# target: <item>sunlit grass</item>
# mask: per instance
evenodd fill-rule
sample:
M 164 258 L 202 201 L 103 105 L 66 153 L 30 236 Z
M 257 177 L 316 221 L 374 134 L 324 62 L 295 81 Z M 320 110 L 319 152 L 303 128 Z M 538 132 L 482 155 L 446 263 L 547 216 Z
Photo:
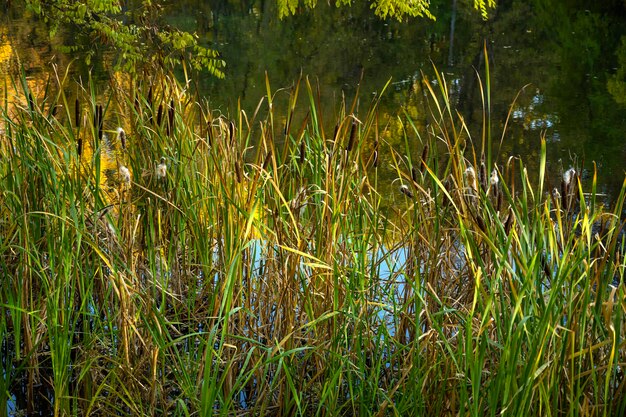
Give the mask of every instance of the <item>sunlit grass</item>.
M 404 119 L 406 149 L 387 149 L 375 102 L 364 115 L 353 114 L 354 106 L 342 105 L 332 132 L 325 131 L 315 89 L 305 80 L 292 87 L 286 114 L 277 114 L 271 88 L 253 115 L 242 111 L 231 120 L 218 116 L 166 78 L 101 98 L 91 89 L 81 89 L 74 104 L 63 88 L 4 111 L 0 166 L 0 295 L 0 404 L 63 415 L 508 415 L 622 415 L 624 411 L 624 259 L 623 218 L 625 187 L 612 208 L 605 208 L 595 195 L 595 172 L 590 190 L 584 190 L 576 173 L 546 173 L 545 140 L 538 172 L 528 172 L 519 158 L 490 162 L 488 118 L 483 132 L 469 132 L 447 98 L 446 88 L 431 93 L 430 131 L 422 133 L 410 119 Z M 387 151 L 397 178 L 392 190 L 377 177 L 382 153 Z M 293 120 L 296 106 L 309 107 L 305 120 Z M 413 140 L 420 140 L 418 154 L 411 155 Z M 23 92 L 28 88 L 23 79 L 13 87 Z

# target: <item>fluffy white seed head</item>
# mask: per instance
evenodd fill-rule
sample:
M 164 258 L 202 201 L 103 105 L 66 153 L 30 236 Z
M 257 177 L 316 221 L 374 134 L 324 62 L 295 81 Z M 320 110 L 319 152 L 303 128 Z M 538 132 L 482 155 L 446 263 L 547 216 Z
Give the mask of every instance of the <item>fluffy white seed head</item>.
M 157 179 L 161 180 L 166 178 L 167 172 L 167 166 L 165 162 L 165 158 L 161 158 L 161 162 L 157 165 L 156 170 L 156 175 Z
M 117 130 L 117 137 L 118 141 L 125 150 L 126 147 L 126 134 L 123 128 L 122 127 L 118 127 Z
M 467 185 L 473 189 L 475 190 L 477 189 L 476 182 L 476 174 L 474 168 L 470 166 L 465 171 L 465 176 L 467 181 Z
M 563 180 L 566 185 L 569 186 L 573 179 L 576 174 L 576 170 L 573 168 L 569 168 L 563 175 Z
M 121 181 L 126 184 L 130 186 L 131 179 L 131 175 L 129 169 L 123 165 L 120 165 L 119 169 L 119 173 Z
M 491 174 L 490 179 L 490 184 L 493 186 L 497 186 L 497 185 L 499 182 L 499 178 L 496 169 L 494 169 Z

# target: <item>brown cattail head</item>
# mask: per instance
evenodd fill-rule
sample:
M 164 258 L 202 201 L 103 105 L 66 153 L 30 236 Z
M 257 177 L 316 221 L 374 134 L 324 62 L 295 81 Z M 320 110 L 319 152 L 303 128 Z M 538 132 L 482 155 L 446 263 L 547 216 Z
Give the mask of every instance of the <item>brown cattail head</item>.
M 78 98 L 76 98 L 75 101 L 75 127 L 78 128 L 80 127 L 80 103 Z
M 157 126 L 160 127 L 161 125 L 163 114 L 163 108 L 162 104 L 159 104 L 157 115 Z
M 271 156 L 272 156 L 271 152 L 268 152 L 264 160 L 262 167 L 263 170 L 266 170 L 271 160 Z
M 82 153 L 82 148 L 83 142 L 82 144 L 82 139 L 80 136 L 77 141 L 77 153 L 79 158 L 81 157 Z
M 303 165 L 305 161 L 306 155 L 306 144 L 304 138 L 302 138 L 300 142 L 300 150 L 299 161 L 301 165 Z
M 420 171 L 422 174 L 426 171 L 428 155 L 429 153 L 429 147 L 428 143 L 426 143 L 422 152 L 420 163 Z
M 504 228 L 506 236 L 507 234 L 508 236 L 510 232 L 513 224 L 514 218 L 514 214 L 512 210 L 513 209 L 509 209 L 509 213 L 507 218 L 505 222 Z
M 411 167 L 411 176 L 413 181 L 417 183 L 418 181 L 418 172 L 416 168 L 415 167 Z
M 94 129 L 97 133 L 97 137 L 100 141 L 101 140 L 103 136 L 103 110 L 102 105 L 96 105 L 94 116 L 94 123 L 93 125 Z
M 487 177 L 487 173 L 486 166 L 484 162 L 484 157 L 483 157 L 480 165 L 479 176 L 479 180 L 481 187 L 481 188 L 484 193 L 487 189 L 487 181 L 488 181 Z
M 348 143 L 346 147 L 346 151 L 350 152 L 351 151 L 353 147 L 357 129 L 357 123 L 356 119 L 353 118 L 351 126 L 350 134 Z
M 126 149 L 126 134 L 123 128 L 122 127 L 118 127 L 117 130 L 117 137 L 118 141 L 121 145 L 122 149 Z
M 407 185 L 404 184 L 400 186 L 400 192 L 404 194 L 408 197 L 412 199 L 414 197 L 412 193 Z
M 35 110 L 36 106 L 35 100 L 34 99 L 32 93 L 28 92 L 28 97 L 29 107 L 31 111 Z
M 211 146 L 212 148 L 213 142 L 213 134 L 212 121 L 208 121 L 207 124 L 207 138 L 209 146 Z
M 235 123 L 232 121 L 230 121 L 229 126 L 229 136 L 231 145 L 232 147 L 235 143 Z
M 237 183 L 241 183 L 243 179 L 243 173 L 241 161 L 238 158 L 235 162 L 235 171 Z
M 168 109 L 168 118 L 167 135 L 169 136 L 174 132 L 175 128 L 175 110 L 173 98 L 170 102 Z

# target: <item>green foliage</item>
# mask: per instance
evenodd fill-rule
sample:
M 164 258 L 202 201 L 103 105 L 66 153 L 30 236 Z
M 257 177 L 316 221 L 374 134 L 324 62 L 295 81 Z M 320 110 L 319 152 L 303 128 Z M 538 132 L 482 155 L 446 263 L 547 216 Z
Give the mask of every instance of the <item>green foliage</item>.
M 170 69 L 178 65 L 187 63 L 198 69 L 205 69 L 218 78 L 224 78 L 223 68 L 225 64 L 216 51 L 200 44 L 194 34 L 179 30 L 163 23 L 159 12 L 160 8 L 159 2 L 143 1 L 138 7 L 123 9 L 120 1 L 110 0 L 88 0 L 84 1 L 54 0 L 43 2 L 39 0 L 25 0 L 27 6 L 49 24 L 51 35 L 70 33 L 72 37 L 67 37 L 64 48 L 68 51 L 80 52 L 88 65 L 99 55 L 112 53 L 114 57 L 114 67 L 134 72 L 142 68 Z
M 548 191 L 545 139 L 536 172 L 514 157 L 485 167 L 480 148 L 448 95 L 448 82 L 441 76 L 420 85 L 430 98 L 429 131 L 422 135 L 409 115 L 397 134 L 408 143 L 407 152 L 392 148 L 395 189 L 383 194 L 378 186 L 380 159 L 388 131 L 374 104 L 358 116 L 356 106 L 342 103 L 333 132 L 324 131 L 317 92 L 306 82 L 308 115 L 301 124 L 292 117 L 298 104 L 300 82 L 289 91 L 289 109 L 282 114 L 267 80 L 267 94 L 255 113 L 227 120 L 187 95 L 173 80 L 158 78 L 113 93 L 103 108 L 93 90 L 68 97 L 74 86 L 61 82 L 43 98 L 31 95 L 25 75 L 12 94 L 28 103 L 2 111 L 6 131 L 0 142 L 0 228 L 0 338 L 3 342 L 0 369 L 0 406 L 13 397 L 25 408 L 44 397 L 39 412 L 46 415 L 154 415 L 503 416 L 551 416 L 624 415 L 623 372 L 626 303 L 623 212 L 626 182 L 611 211 L 599 203 L 595 171 L 590 188 L 585 190 L 576 173 L 568 170 L 558 190 Z M 128 132 L 105 141 L 99 119 L 109 125 L 119 120 Z M 408 152 L 412 140 L 420 141 L 420 156 Z M 382 210 L 383 197 L 391 206 Z
M 381 18 L 394 18 L 401 21 L 410 17 L 424 17 L 435 20 L 435 16 L 430 11 L 430 0 L 370 0 L 370 7 L 374 10 L 375 14 Z M 300 0 L 277 0 L 280 18 L 296 13 L 300 4 Z M 495 8 L 496 4 L 496 0 L 474 0 L 474 8 L 479 11 L 484 19 L 488 19 L 488 8 Z M 318 0 L 303 0 L 303 5 L 308 8 L 312 8 L 316 6 Z M 352 4 L 352 0 L 336 0 L 334 4 L 338 7 Z
M 626 105 L 626 35 L 622 39 L 621 44 L 616 53 L 618 60 L 618 64 L 616 73 L 608 79 L 607 84 L 608 91 L 609 91 L 617 103 Z

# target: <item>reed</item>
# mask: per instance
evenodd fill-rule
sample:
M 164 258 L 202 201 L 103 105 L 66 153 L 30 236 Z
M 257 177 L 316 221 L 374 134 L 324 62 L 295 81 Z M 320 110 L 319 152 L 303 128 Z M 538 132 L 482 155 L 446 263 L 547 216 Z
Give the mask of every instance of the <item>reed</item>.
M 0 166 L 0 352 L 0 416 L 16 408 L 58 415 L 355 415 L 370 416 L 623 415 L 626 408 L 624 389 L 624 208 L 626 184 L 612 207 L 604 207 L 597 198 L 595 173 L 588 193 L 576 171 L 547 173 L 545 140 L 538 172 L 530 172 L 519 158 L 500 162 L 491 152 L 491 134 L 486 120 L 479 150 L 473 148 L 470 132 L 448 98 L 445 79 L 439 75 L 439 91 L 423 83 L 430 96 L 429 132 L 422 132 L 410 118 L 403 119 L 405 150 L 388 146 L 375 101 L 363 115 L 355 114 L 356 106 L 343 104 L 331 122 L 335 130 L 326 132 L 316 89 L 305 78 L 290 89 L 285 126 L 276 126 L 281 116 L 276 96 L 267 81 L 267 94 L 252 115 L 241 109 L 231 120 L 217 115 L 167 77 L 97 95 L 94 86 L 79 86 L 74 98 L 63 74 L 57 77 L 58 89 L 44 98 L 31 95 L 25 77 L 12 85 L 22 105 L 4 108 Z M 394 170 L 394 182 L 378 177 L 382 168 Z M 298 121 L 294 108 L 307 107 L 307 115 Z M 106 131 L 119 136 L 115 141 L 102 140 Z M 55 116 L 43 107 L 58 108 Z

